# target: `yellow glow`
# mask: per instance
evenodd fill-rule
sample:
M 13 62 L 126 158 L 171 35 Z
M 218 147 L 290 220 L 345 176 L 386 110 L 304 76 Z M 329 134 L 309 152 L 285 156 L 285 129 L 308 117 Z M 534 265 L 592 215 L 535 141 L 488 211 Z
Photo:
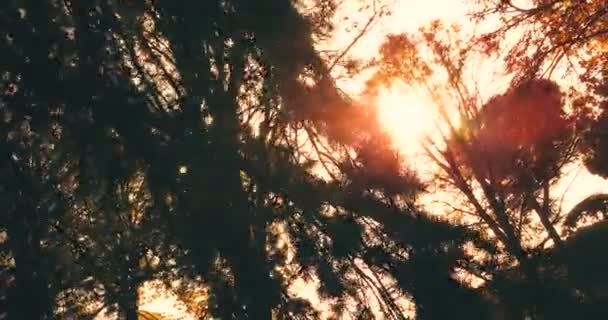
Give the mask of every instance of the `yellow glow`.
M 188 172 L 188 168 L 185 166 L 179 166 L 178 171 L 181 174 L 186 174 Z
M 375 100 L 378 110 L 378 119 L 391 136 L 396 147 L 403 151 L 409 156 L 413 156 L 421 152 L 421 145 L 426 135 L 431 135 L 435 127 L 435 120 L 434 105 L 421 95 L 408 90 L 402 86 L 395 86 L 381 90 Z

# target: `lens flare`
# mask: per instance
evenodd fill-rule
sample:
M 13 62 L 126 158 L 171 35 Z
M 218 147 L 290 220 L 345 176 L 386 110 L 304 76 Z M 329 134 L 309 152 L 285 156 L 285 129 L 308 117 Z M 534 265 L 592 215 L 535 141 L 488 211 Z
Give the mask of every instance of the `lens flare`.
M 414 156 L 422 153 L 422 144 L 425 136 L 432 135 L 435 127 L 435 120 L 434 105 L 421 95 L 401 87 L 384 88 L 379 92 L 375 100 L 378 110 L 378 117 L 380 122 L 388 133 L 390 134 L 396 147 L 404 152 L 407 156 Z

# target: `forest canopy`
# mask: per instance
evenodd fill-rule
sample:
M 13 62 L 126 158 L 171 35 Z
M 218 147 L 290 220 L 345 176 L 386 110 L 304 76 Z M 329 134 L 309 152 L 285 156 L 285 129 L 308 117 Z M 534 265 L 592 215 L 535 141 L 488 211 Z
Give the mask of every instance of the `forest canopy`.
M 223 1 L 5 0 L 0 3 L 0 274 L 0 319 L 406 319 L 429 320 L 452 319 L 606 319 L 608 315 L 608 254 L 604 247 L 608 237 L 608 22 L 608 6 L 601 0 L 466 1 L 469 14 L 463 16 L 472 32 L 436 19 L 416 30 L 385 32 L 377 52 L 366 58 L 354 53 L 376 27 L 410 2 L 371 0 L 227 0 Z M 381 101 L 406 111 L 412 101 L 404 94 L 391 99 L 378 99 L 397 84 L 428 97 L 429 104 L 415 107 L 432 110 L 432 129 L 417 141 L 425 161 L 416 161 L 396 143 L 395 134 L 379 115 Z M 588 193 L 562 186 L 575 167 L 604 182 L 604 192 Z M 505 89 L 493 90 L 479 82 L 478 61 L 488 62 L 502 77 L 489 80 Z M 402 111 L 388 115 L 403 120 L 402 133 L 422 118 L 421 113 Z M 338 33 L 349 39 L 344 47 L 327 49 Z M 359 83 L 360 93 L 344 89 L 344 82 Z M 563 200 L 576 194 L 577 202 L 566 207 Z M 438 198 L 445 206 L 429 205 L 428 197 Z

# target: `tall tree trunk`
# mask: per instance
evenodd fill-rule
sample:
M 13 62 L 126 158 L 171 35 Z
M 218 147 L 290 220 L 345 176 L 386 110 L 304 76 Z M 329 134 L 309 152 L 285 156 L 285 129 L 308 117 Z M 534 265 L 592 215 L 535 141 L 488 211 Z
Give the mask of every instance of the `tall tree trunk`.
M 121 310 L 124 318 L 122 319 L 127 320 L 138 320 L 138 311 L 137 298 L 135 295 L 131 295 L 133 296 L 124 297 L 120 304 Z
M 138 289 L 139 285 L 132 279 L 132 275 L 128 274 L 135 269 L 127 268 L 131 270 L 125 270 L 121 276 L 122 277 L 119 295 L 119 304 L 120 310 L 125 320 L 138 320 Z M 139 261 L 138 259 L 130 259 L 132 260 Z
M 228 92 L 221 92 L 219 84 L 216 88 L 215 100 L 212 104 L 212 114 L 217 124 L 213 129 L 213 136 L 223 138 L 216 142 L 219 149 L 216 168 L 222 168 L 221 175 L 225 181 L 220 185 L 224 188 L 219 190 L 218 199 L 222 199 L 220 205 L 223 209 L 222 225 L 232 232 L 232 236 L 227 239 L 226 253 L 230 260 L 235 277 L 236 284 L 246 309 L 247 314 L 250 319 L 272 319 L 272 301 L 271 296 L 273 292 L 266 259 L 264 238 L 259 235 L 265 233 L 265 219 L 251 208 L 243 186 L 241 175 L 242 161 L 238 148 L 240 128 L 237 109 L 237 92 L 240 81 L 239 70 L 242 57 L 242 52 L 231 52 L 234 57 L 231 62 L 234 69 L 231 74 L 231 84 Z

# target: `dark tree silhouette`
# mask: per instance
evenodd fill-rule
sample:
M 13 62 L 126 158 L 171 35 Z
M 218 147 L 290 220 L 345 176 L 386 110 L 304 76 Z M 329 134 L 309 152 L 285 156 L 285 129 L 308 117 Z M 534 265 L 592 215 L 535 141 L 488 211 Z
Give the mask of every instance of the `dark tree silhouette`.
M 143 285 L 154 285 L 156 291 L 173 293 L 196 318 L 247 319 L 320 319 L 320 310 L 308 298 L 293 295 L 294 283 L 301 279 L 317 281 L 317 298 L 329 305 L 333 319 L 408 319 L 402 300 L 412 298 L 417 319 L 520 319 L 525 315 L 549 319 L 579 316 L 595 318 L 606 298 L 605 259 L 600 243 L 606 236 L 604 222 L 581 228 L 589 220 L 606 218 L 606 195 L 592 195 L 563 215 L 551 190 L 564 165 L 580 154 L 593 172 L 605 176 L 605 87 L 592 70 L 604 68 L 590 59 L 585 81 L 594 94 L 577 100 L 575 116 L 565 112 L 565 95 L 553 81 L 538 80 L 533 67 L 507 91 L 481 104 L 463 82 L 462 71 L 471 48 L 453 38 L 446 44 L 434 36 L 444 31 L 438 22 L 420 35 L 390 35 L 380 52 L 380 60 L 364 65 L 378 67 L 366 93 L 397 78 L 435 93 L 447 88 L 464 121 L 460 128 L 448 122 L 444 145 L 427 145 L 440 170 L 438 177 L 456 187 L 480 224 L 465 226 L 434 217 L 417 201 L 428 186 L 406 167 L 377 120 L 374 109 L 354 101 L 338 88 L 331 73 L 336 66 L 351 70 L 348 50 L 325 57 L 315 49 L 315 41 L 330 35 L 338 2 L 314 0 L 306 11 L 292 0 L 156 1 L 85 0 L 81 1 L 5 1 L 0 4 L 0 204 L 0 319 L 92 319 L 103 313 L 119 319 L 159 318 L 163 316 L 140 309 Z M 603 44 L 601 9 L 595 2 L 584 7 L 598 15 L 583 21 L 586 36 L 570 40 L 577 43 Z M 551 29 L 565 11 L 550 6 L 546 15 L 515 8 L 529 19 L 549 19 Z M 485 278 L 480 288 L 458 280 L 462 272 Z M 373 3 L 371 18 L 357 40 L 386 9 Z M 440 86 L 430 81 L 438 65 L 448 76 Z M 431 63 L 417 51 L 422 42 L 433 54 Z M 541 238 L 532 245 L 523 237 L 527 231 Z M 565 48 L 558 35 L 550 38 L 555 47 Z M 601 113 L 587 112 L 598 105 Z
M 305 17 L 288 0 L 244 1 L 127 2 L 89 1 L 5 2 L 0 9 L 2 32 L 2 126 L 2 203 L 7 210 L 2 219 L 2 312 L 5 319 L 92 318 L 104 311 L 125 319 L 152 316 L 139 309 L 139 290 L 146 281 L 160 280 L 162 290 L 175 292 L 199 318 L 214 316 L 224 319 L 318 318 L 309 301 L 292 296 L 287 288 L 296 278 L 311 277 L 320 280 L 319 296 L 334 299 L 335 315 L 369 318 L 375 305 L 386 318 L 405 319 L 405 312 L 396 300 L 409 292 L 422 292 L 420 302 L 433 309 L 432 291 L 442 289 L 441 281 L 430 287 L 421 279 L 448 278 L 449 266 L 457 260 L 448 257 L 469 235 L 462 230 L 428 218 L 415 204 L 415 195 L 424 188 L 412 174 L 402 170 L 399 159 L 374 120 L 373 111 L 350 100 L 334 85 L 327 62 L 314 49 L 313 35 L 327 34 L 334 6 L 321 2 Z M 388 287 L 383 280 L 394 277 L 403 288 Z

